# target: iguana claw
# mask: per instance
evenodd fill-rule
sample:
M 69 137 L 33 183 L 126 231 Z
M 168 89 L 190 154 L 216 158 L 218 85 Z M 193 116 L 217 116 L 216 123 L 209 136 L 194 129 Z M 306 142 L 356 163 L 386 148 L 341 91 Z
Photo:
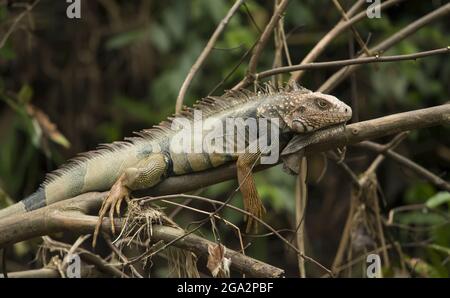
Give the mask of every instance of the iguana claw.
M 99 219 L 96 226 L 93 238 L 93 247 L 95 247 L 98 235 L 99 234 L 103 219 L 108 212 L 109 215 L 112 233 L 115 234 L 114 215 L 114 210 L 120 216 L 120 208 L 124 199 L 128 204 L 130 201 L 130 191 L 124 184 L 125 175 L 122 175 L 114 184 L 106 197 L 103 202 L 101 208 L 99 212 Z

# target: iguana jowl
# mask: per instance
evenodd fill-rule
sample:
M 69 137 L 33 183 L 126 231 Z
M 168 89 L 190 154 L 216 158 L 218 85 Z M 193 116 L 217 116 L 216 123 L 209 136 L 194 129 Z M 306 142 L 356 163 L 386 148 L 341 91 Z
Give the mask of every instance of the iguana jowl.
M 173 120 L 182 117 L 194 121 L 192 116 L 195 109 L 202 111 L 203 121 L 213 118 L 217 121 L 224 121 L 228 118 L 276 118 L 279 122 L 280 135 L 287 141 L 293 134 L 310 132 L 348 121 L 352 114 L 351 108 L 333 96 L 316 92 L 292 84 L 280 89 L 268 86 L 263 90 L 256 93 L 248 91 L 231 91 L 220 97 L 208 97 L 197 102 L 194 108 L 184 108 L 182 112 L 152 128 L 140 131 L 136 137 L 129 138 L 124 141 L 103 145 L 96 150 L 81 154 L 47 176 L 44 182 L 37 191 L 18 203 L 0 211 L 0 218 L 33 210 L 91 191 L 111 190 L 103 203 L 100 213 L 100 221 L 108 212 L 111 219 L 115 211 L 119 212 L 121 202 L 129 198 L 130 191 L 154 186 L 167 177 L 201 171 L 222 165 L 236 160 L 238 181 L 243 195 L 245 209 L 258 217 L 262 216 L 264 209 L 258 197 L 251 171 L 261 156 L 260 152 L 254 153 L 246 152 L 241 154 L 225 153 L 172 153 L 169 143 L 176 133 L 171 127 Z M 155 153 L 151 149 L 157 147 L 161 150 Z

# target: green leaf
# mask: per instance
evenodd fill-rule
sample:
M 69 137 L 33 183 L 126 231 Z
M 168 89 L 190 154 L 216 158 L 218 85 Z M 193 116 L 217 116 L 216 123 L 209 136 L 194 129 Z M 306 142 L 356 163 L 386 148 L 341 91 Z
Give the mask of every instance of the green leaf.
M 445 222 L 445 220 L 442 216 L 435 213 L 427 212 L 427 209 L 425 209 L 421 212 L 417 211 L 408 212 L 403 214 L 398 214 L 398 219 L 399 223 L 406 225 L 429 225 L 429 226 L 441 224 Z
M 439 192 L 427 200 L 426 204 L 425 204 L 429 209 L 435 208 L 445 203 L 450 203 L 450 192 L 444 191 L 446 192 Z
M 434 195 L 436 191 L 434 187 L 430 184 L 426 182 L 419 182 L 410 186 L 407 190 L 405 196 L 405 201 L 409 204 L 422 203 L 426 202 L 427 198 L 429 198 Z
M 18 94 L 18 101 L 23 104 L 30 102 L 33 96 L 33 91 L 30 85 L 26 84 L 24 85 L 23 85 Z
M 0 56 L 4 61 L 8 61 L 12 60 L 16 58 L 16 54 L 15 53 L 8 45 L 8 43 L 2 48 L 0 48 Z
M 171 42 L 168 35 L 166 31 L 163 27 L 158 24 L 154 24 L 151 26 L 150 33 L 150 39 L 157 49 L 163 53 L 167 52 L 170 48 Z
M 189 3 L 182 1 L 178 1 L 172 4 L 174 5 L 173 9 L 168 9 L 163 12 L 163 27 L 168 29 L 167 30 L 176 42 L 180 41 L 183 42 L 185 39 L 186 30 L 188 30 L 187 21 L 186 9 L 189 9 Z

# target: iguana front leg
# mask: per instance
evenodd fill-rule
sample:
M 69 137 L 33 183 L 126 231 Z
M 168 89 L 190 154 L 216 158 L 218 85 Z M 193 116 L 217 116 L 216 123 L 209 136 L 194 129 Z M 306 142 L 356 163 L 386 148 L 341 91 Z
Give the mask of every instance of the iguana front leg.
M 167 169 L 167 163 L 163 154 L 154 154 L 143 160 L 135 167 L 127 168 L 114 184 L 105 199 L 99 212 L 99 219 L 94 233 L 93 242 L 93 246 L 95 247 L 97 238 L 101 227 L 102 221 L 106 214 L 109 213 L 112 233 L 115 234 L 114 217 L 114 210 L 119 216 L 121 205 L 124 199 L 128 204 L 130 196 L 130 191 L 140 189 L 149 188 L 159 183 L 162 179 Z
M 244 209 L 253 215 L 258 218 L 262 218 L 263 214 L 265 213 L 265 209 L 258 195 L 253 175 L 252 174 L 252 170 L 255 165 L 259 163 L 259 159 L 261 155 L 258 151 L 257 153 L 244 153 L 239 155 L 236 163 L 237 169 L 237 174 L 240 190 L 243 197 Z M 250 231 L 252 227 L 256 230 L 257 224 L 252 217 L 246 217 L 247 225 L 246 232 Z

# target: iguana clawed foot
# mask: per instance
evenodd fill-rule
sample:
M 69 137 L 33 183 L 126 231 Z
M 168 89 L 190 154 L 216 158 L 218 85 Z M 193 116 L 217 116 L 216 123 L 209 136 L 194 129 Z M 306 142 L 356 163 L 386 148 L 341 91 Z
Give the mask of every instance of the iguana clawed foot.
M 98 235 L 100 231 L 103 219 L 107 213 L 109 215 L 112 233 L 115 234 L 114 215 L 115 211 L 120 216 L 120 211 L 121 205 L 124 199 L 128 204 L 130 201 L 130 190 L 124 185 L 125 175 L 122 175 L 114 184 L 106 197 L 103 202 L 101 208 L 99 212 L 99 219 L 95 229 L 93 240 L 93 247 L 95 247 Z

